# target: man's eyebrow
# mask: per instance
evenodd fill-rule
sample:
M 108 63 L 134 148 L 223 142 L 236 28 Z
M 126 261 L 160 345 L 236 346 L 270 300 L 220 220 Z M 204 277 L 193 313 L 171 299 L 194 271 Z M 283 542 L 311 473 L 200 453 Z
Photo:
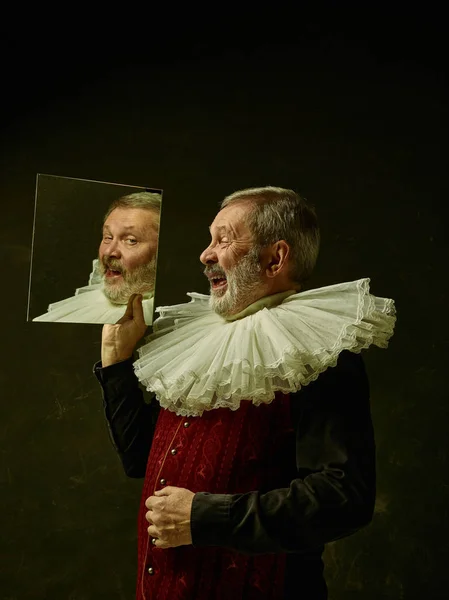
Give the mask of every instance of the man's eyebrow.
M 134 225 L 127 225 L 122 227 L 124 228 L 122 229 L 129 230 L 136 229 L 136 226 Z M 103 228 L 104 231 L 110 231 L 110 227 L 106 225 L 104 225 Z
M 229 228 L 223 225 L 219 226 L 217 226 L 216 229 L 219 232 L 223 232 L 223 231 L 227 233 L 232 231 Z M 211 230 L 212 226 L 209 226 L 209 230 L 211 233 Z

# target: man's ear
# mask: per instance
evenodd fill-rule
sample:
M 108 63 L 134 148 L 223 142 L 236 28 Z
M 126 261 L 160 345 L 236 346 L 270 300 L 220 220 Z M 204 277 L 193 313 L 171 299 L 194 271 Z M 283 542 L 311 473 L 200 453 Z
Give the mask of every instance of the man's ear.
M 271 246 L 267 259 L 266 274 L 268 278 L 273 278 L 285 272 L 290 256 L 290 248 L 287 242 L 280 240 Z

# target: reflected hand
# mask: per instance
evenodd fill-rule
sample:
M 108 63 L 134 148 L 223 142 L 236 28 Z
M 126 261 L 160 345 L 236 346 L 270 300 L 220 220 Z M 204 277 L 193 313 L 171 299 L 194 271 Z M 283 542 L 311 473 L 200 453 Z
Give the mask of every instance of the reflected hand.
M 102 332 L 102 341 L 101 354 L 102 366 L 105 367 L 130 358 L 138 341 L 143 337 L 147 328 L 144 317 L 142 305 L 142 296 L 139 294 L 133 294 L 129 299 L 124 316 L 115 324 L 104 324 Z

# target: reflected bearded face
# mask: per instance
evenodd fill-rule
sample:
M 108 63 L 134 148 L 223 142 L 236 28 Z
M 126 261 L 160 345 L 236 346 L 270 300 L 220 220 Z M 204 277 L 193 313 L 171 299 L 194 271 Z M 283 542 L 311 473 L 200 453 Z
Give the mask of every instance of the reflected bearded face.
M 99 248 L 99 263 L 101 272 L 103 276 L 103 292 L 110 301 L 116 304 L 126 304 L 130 296 L 135 293 L 144 295 L 154 290 L 158 236 L 156 216 L 153 211 L 139 208 L 115 208 L 106 220 L 103 227 L 103 238 Z
M 219 212 L 210 228 L 212 239 L 211 243 L 201 255 L 200 259 L 206 266 L 204 272 L 210 281 L 210 303 L 212 310 L 225 317 L 236 314 L 263 296 L 263 290 L 262 271 L 259 258 L 259 247 L 254 243 L 252 235 L 244 220 L 248 209 L 248 205 L 232 204 Z

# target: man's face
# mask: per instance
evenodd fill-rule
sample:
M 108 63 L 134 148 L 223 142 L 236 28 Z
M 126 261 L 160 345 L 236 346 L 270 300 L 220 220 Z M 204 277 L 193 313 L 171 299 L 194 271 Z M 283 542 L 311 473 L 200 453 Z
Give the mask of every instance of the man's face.
M 153 291 L 155 277 L 158 236 L 156 215 L 153 211 L 139 208 L 115 208 L 106 220 L 103 227 L 103 238 L 99 248 L 99 257 L 100 267 L 103 274 L 103 291 L 110 301 L 119 304 L 126 304 L 131 294 L 136 293 L 144 294 Z
M 210 228 L 212 239 L 211 243 L 200 256 L 201 262 L 206 265 L 205 274 L 210 279 L 211 291 L 211 306 L 219 315 L 226 316 L 236 314 L 258 299 L 263 296 L 263 287 L 262 272 L 259 261 L 259 253 L 249 229 L 245 222 L 245 216 L 250 208 L 248 204 L 235 203 L 226 207 L 218 213 Z

